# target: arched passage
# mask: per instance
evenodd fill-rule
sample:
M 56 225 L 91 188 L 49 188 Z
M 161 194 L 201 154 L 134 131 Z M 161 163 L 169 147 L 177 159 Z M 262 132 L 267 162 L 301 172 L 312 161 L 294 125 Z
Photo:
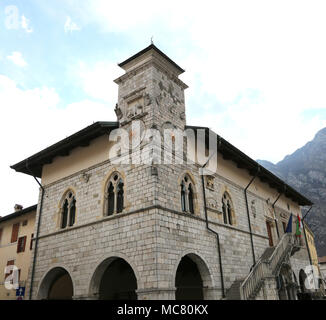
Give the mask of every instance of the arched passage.
M 208 269 L 204 261 L 198 256 L 194 254 L 188 254 L 183 257 L 180 261 L 177 268 L 175 278 L 176 296 L 176 300 L 201 300 L 206 298 L 206 294 L 205 289 L 211 287 L 212 285 L 211 277 Z
M 60 267 L 56 267 L 49 271 L 43 279 L 40 286 L 38 296 L 39 299 L 58 300 L 71 300 L 73 296 L 74 292 L 72 279 L 69 274 L 64 268 Z
M 90 295 L 96 297 L 101 300 L 137 300 L 137 296 L 136 292 L 137 288 L 137 280 L 134 272 L 132 268 L 128 262 L 121 258 L 116 257 L 112 257 L 105 260 L 97 267 L 91 281 L 90 291 Z
M 305 281 L 307 277 L 306 272 L 305 274 L 304 270 L 301 269 L 299 273 L 299 279 L 300 289 L 301 293 L 305 293 L 306 292 Z

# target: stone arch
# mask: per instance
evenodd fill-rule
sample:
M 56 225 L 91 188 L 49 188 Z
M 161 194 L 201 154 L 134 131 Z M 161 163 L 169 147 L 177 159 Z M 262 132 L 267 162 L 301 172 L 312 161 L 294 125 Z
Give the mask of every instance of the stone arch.
M 100 289 L 102 280 L 104 275 L 110 266 L 116 261 L 120 260 L 124 261 L 126 265 L 130 267 L 134 275 L 136 283 L 136 290 L 142 286 L 142 283 L 137 269 L 135 265 L 126 255 L 119 253 L 114 253 L 105 256 L 96 262 L 95 267 L 92 271 L 90 275 L 88 291 L 88 295 L 90 299 L 100 299 Z
M 281 300 L 296 300 L 297 294 L 297 285 L 295 275 L 289 262 L 283 262 L 281 265 L 280 270 L 278 276 L 279 284 L 278 288 L 279 298 Z
M 183 258 L 189 258 L 196 266 L 200 275 L 202 281 L 203 295 L 203 299 L 210 299 L 210 290 L 214 289 L 214 284 L 212 274 L 208 267 L 208 265 L 206 261 L 198 254 L 191 250 L 188 250 L 179 256 L 178 260 L 174 267 L 173 273 L 173 277 L 171 280 L 171 287 L 173 287 L 177 289 L 176 286 L 176 280 L 178 269 L 179 266 L 182 261 Z
M 73 278 L 71 276 L 71 272 L 65 267 L 60 266 L 62 265 L 56 265 L 58 266 L 53 266 L 47 270 L 43 276 L 40 282 L 37 295 L 37 299 L 43 300 L 48 299 L 57 299 L 68 300 L 73 298 L 75 290 L 75 286 Z M 56 283 L 60 282 L 61 289 L 56 291 L 56 297 L 51 297 L 51 291 Z

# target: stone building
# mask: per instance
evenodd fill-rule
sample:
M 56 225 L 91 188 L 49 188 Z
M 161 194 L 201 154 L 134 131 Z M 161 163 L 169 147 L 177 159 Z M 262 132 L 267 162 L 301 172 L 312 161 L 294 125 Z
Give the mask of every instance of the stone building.
M 310 264 L 304 239 L 300 242 L 285 230 L 290 214 L 302 216 L 300 206 L 312 205 L 311 201 L 302 195 L 208 128 L 187 126 L 186 119 L 184 90 L 188 87 L 178 77 L 185 71 L 152 44 L 119 65 L 126 73 L 114 81 L 119 87 L 118 102 L 115 108 L 118 122 L 97 122 L 13 166 L 14 170 L 41 178 L 41 184 L 35 230 L 36 239 L 33 252 L 35 262 L 30 270 L 27 293 L 31 299 L 54 299 L 58 298 L 95 299 L 296 299 L 300 278 L 306 266 Z
M 34 230 L 37 205 L 34 205 L 24 209 L 21 205 L 15 205 L 15 212 L 6 216 L 0 218 L 0 269 L 2 273 L 2 277 L 0 281 L 0 300 L 17 300 L 16 289 L 18 285 L 17 289 L 26 287 L 26 283 L 28 276 L 32 254 L 33 243 L 32 241 Z M 17 284 L 14 286 L 13 280 L 15 271 L 17 274 Z M 24 300 L 24 289 L 21 291 L 19 295 Z M 8 266 L 16 269 L 10 270 L 4 270 Z M 9 281 L 9 287 L 6 287 L 5 280 Z

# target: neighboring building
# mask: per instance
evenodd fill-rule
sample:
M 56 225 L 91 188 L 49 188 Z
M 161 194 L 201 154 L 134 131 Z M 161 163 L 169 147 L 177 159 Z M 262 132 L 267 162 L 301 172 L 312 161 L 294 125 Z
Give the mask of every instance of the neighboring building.
M 311 264 L 315 267 L 313 272 L 315 281 L 315 289 L 316 293 L 320 294 L 325 295 L 325 291 L 323 282 L 320 279 L 321 275 L 321 271 L 319 265 L 317 250 L 315 245 L 314 236 L 314 235 L 309 226 L 304 222 L 305 234 L 308 245 L 309 253 L 311 261 Z
M 37 219 L 41 218 L 33 253 L 37 252 L 35 262 L 29 274 L 27 294 L 33 299 L 192 299 L 296 299 L 298 292 L 307 290 L 301 285 L 306 277 L 304 270 L 310 263 L 304 238 L 300 244 L 292 234 L 283 234 L 291 214 L 301 216 L 301 206 L 311 206 L 312 202 L 219 136 L 204 128 L 186 125 L 184 89 L 188 88 L 178 77 L 185 71 L 152 44 L 119 65 L 126 73 L 114 81 L 119 85 L 119 95 L 116 109 L 118 122 L 97 122 L 17 164 L 11 167 L 17 171 L 41 178 L 42 187 L 40 192 Z M 195 143 L 202 132 L 208 138 L 212 135 L 218 148 L 208 165 L 204 178 L 200 173 L 205 162 L 199 159 L 205 151 L 205 144 Z M 182 138 L 179 146 L 186 145 L 191 155 L 194 150 L 197 159 L 177 149 L 169 155 L 176 160 L 173 164 L 160 162 L 161 154 L 176 146 L 177 133 L 186 130 L 186 139 Z M 108 136 L 119 136 L 118 128 L 126 130 L 126 136 L 132 140 L 135 147 L 131 154 L 121 140 L 111 141 Z M 165 129 L 171 129 L 164 145 L 156 135 Z M 134 125 L 137 119 L 142 139 L 137 140 Z M 142 161 L 127 161 L 140 155 Z
M 38 205 L 36 205 L 23 209 L 22 206 L 16 205 L 15 208 L 15 212 L 4 217 L 0 218 L 0 269 L 2 273 L 0 283 L 0 300 L 16 300 L 16 289 L 8 290 L 5 286 L 5 280 L 11 272 L 5 275 L 5 270 L 6 266 L 13 265 L 17 267 L 19 271 L 18 270 L 19 287 L 25 288 L 29 270 L 32 250 L 32 239 L 34 231 L 36 211 Z
M 326 256 L 323 256 L 318 258 L 320 271 L 323 279 L 324 280 L 324 284 L 326 284 Z

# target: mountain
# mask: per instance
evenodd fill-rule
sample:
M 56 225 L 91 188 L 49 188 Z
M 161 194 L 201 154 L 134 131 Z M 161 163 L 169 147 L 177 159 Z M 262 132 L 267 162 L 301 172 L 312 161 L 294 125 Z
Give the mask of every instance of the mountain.
M 262 165 L 311 200 L 315 204 L 305 220 L 315 235 L 315 240 L 317 251 L 319 256 L 326 256 L 326 127 L 315 135 L 314 139 L 301 148 L 297 150 L 292 154 L 287 156 L 281 161 L 275 164 L 265 160 L 256 160 Z

